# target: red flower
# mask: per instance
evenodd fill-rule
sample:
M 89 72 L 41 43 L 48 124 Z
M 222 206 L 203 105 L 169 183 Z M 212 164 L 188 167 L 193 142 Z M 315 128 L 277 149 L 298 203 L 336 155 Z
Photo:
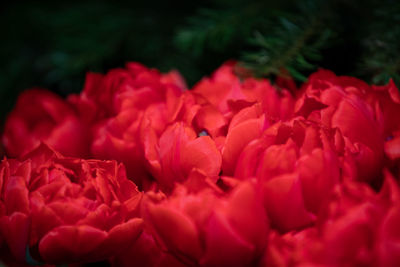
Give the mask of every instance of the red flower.
M 320 122 L 325 126 L 329 128 L 339 128 L 345 139 L 347 152 L 355 157 L 357 170 L 357 179 L 370 182 L 378 177 L 381 169 L 383 161 L 384 141 L 392 139 L 395 131 L 400 130 L 396 119 L 400 114 L 400 98 L 394 83 L 390 82 L 387 86 L 369 86 L 365 83 L 355 78 L 343 76 L 337 76 L 330 71 L 320 70 L 310 76 L 309 80 L 303 87 L 304 93 L 298 100 L 296 104 L 296 113 L 312 120 Z M 396 150 L 390 148 L 390 146 L 385 148 L 389 156 L 393 158 Z
M 130 99 L 130 105 L 135 107 L 135 109 L 142 109 L 152 103 L 157 102 L 165 98 L 166 88 L 174 88 L 174 90 L 181 91 L 186 89 L 185 82 L 178 72 L 172 71 L 167 74 L 162 74 L 154 69 L 149 69 L 141 64 L 135 62 L 127 63 L 125 69 L 119 68 L 111 70 L 105 75 L 94 73 L 88 73 L 83 90 L 80 95 L 73 95 L 69 96 L 69 101 L 76 105 L 82 117 L 90 122 L 94 122 L 117 115 L 124 107 L 127 103 L 119 98 L 127 99 L 122 95 L 129 95 Z
M 310 229 L 307 234 L 292 243 L 293 248 L 292 255 L 297 255 L 297 260 L 300 260 L 303 264 L 325 266 L 341 266 L 345 265 L 354 266 L 395 266 L 400 262 L 399 251 L 400 240 L 398 236 L 398 211 L 400 196 L 400 188 L 398 184 L 389 173 L 385 171 L 385 181 L 381 190 L 378 194 L 371 190 L 368 185 L 351 181 L 347 181 L 337 186 L 323 210 L 318 219 L 318 223 L 314 230 Z
M 211 78 L 204 78 L 193 87 L 193 92 L 197 97 L 200 103 L 205 101 L 216 107 L 225 117 L 230 119 L 233 115 L 245 107 L 250 106 L 258 102 L 262 103 L 263 110 L 268 118 L 276 121 L 282 119 L 284 120 L 289 119 L 293 112 L 293 99 L 289 92 L 285 89 L 280 91 L 271 85 L 267 79 L 257 80 L 253 78 L 247 78 L 242 81 L 235 72 L 236 62 L 230 61 L 224 64 L 212 74 Z
M 88 138 L 89 134 L 87 128 L 78 117 L 71 105 L 58 96 L 51 92 L 43 89 L 31 89 L 25 91 L 20 95 L 14 108 L 7 118 L 4 128 L 4 133 L 2 137 L 2 141 L 8 155 L 14 157 L 23 155 L 37 147 L 42 141 L 61 153 L 68 156 L 86 157 L 88 154 Z
M 152 172 L 160 188 L 166 192 L 170 192 L 176 183 L 181 183 L 188 179 L 191 172 L 195 170 L 200 172 L 209 177 L 215 182 L 218 178 L 221 166 L 221 155 L 216 146 L 215 142 L 208 136 L 197 136 L 196 132 L 190 127 L 181 122 L 177 122 L 167 128 L 157 141 L 152 142 L 147 149 L 153 151 L 147 155 L 147 159 L 151 167 Z
M 174 71 L 164 74 L 137 63 L 128 63 L 124 69 L 114 69 L 104 75 L 89 73 L 82 94 L 69 97 L 67 102 L 52 93 L 38 89 L 24 92 L 7 121 L 3 141 L 10 156 L 25 154 L 44 142 L 64 154 L 115 160 L 122 163 L 64 157 L 44 145 L 18 159 L 4 159 L 0 166 L 0 245 L 6 248 L 0 258 L 10 251 L 14 258 L 30 264 L 82 263 L 105 260 L 116 266 L 348 266 L 400 266 L 400 190 L 398 178 L 400 171 L 400 95 L 392 80 L 385 86 L 372 86 L 352 77 L 337 76 L 329 71 L 321 70 L 311 75 L 300 91 L 289 77 L 278 77 L 274 86 L 267 80 L 252 78 L 250 73 L 233 62 L 226 62 L 208 78 L 204 78 L 189 91 L 180 75 Z M 141 194 L 134 183 L 147 193 Z
M 86 160 L 71 158 L 65 158 L 55 153 L 45 146 L 41 146 L 21 160 L 4 160 L 1 166 L 1 204 L 0 231 L 15 257 L 20 261 L 25 261 L 25 251 L 29 252 L 34 261 L 55 264 L 94 261 L 106 259 L 130 247 L 141 232 L 142 220 L 137 217 L 138 212 L 137 208 L 141 199 L 141 195 L 134 184 L 126 178 L 123 166 L 119 165 L 113 161 Z
M 348 166 L 352 159 L 345 157 L 343 149 L 343 141 L 339 132 L 322 128 L 316 123 L 299 118 L 286 123 L 278 123 L 268 128 L 257 138 L 249 142 L 238 152 L 239 156 L 234 167 L 234 177 L 241 180 L 257 177 L 264 192 L 264 204 L 273 226 L 283 232 L 301 228 L 312 224 L 320 211 L 321 205 L 326 199 L 335 184 L 345 177 L 352 177 L 352 165 Z
M 144 149 L 142 139 L 147 137 L 147 133 L 142 134 L 145 128 L 149 127 L 158 134 L 162 133 L 167 125 L 176 119 L 183 107 L 186 95 L 183 91 L 186 87 L 180 75 L 175 70 L 167 74 L 162 74 L 155 70 L 149 69 L 139 63 L 128 63 L 125 69 L 115 69 L 103 76 L 98 74 L 88 74 L 83 92 L 78 96 L 72 96 L 68 99 L 77 106 L 82 116 L 88 123 L 92 124 L 93 138 L 90 148 L 91 155 L 96 158 L 105 159 L 114 159 L 125 164 L 129 178 L 142 188 L 146 188 L 151 179 L 145 164 Z
M 235 62 L 231 61 L 227 62 L 217 69 L 210 78 L 204 78 L 198 83 L 193 87 L 193 92 L 201 98 L 210 103 L 223 113 L 227 113 L 230 112 L 228 102 L 229 102 L 241 99 L 245 99 L 245 97 L 241 90 L 239 78 L 235 75 L 234 70 Z
M 206 190 L 201 191 L 196 194 L 190 194 L 182 187 L 178 188 L 168 199 L 160 202 L 152 201 L 148 197 L 144 204 L 144 218 L 159 243 L 176 257 L 187 264 L 198 264 L 202 266 L 248 266 L 256 264 L 266 245 L 268 229 L 268 223 L 259 200 L 258 191 L 253 183 L 247 182 L 237 187 L 225 198 L 216 196 L 213 192 Z

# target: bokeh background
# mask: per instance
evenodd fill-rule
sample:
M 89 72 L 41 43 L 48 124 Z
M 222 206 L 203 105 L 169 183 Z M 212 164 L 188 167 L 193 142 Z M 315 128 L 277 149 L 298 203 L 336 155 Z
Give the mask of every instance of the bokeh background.
M 82 1 L 62 1 L 17 1 L 3 5 L 0 12 L 0 120 L 1 124 L 13 106 L 18 95 L 22 90 L 32 87 L 47 88 L 63 96 L 80 91 L 87 71 L 105 72 L 111 68 L 122 67 L 129 61 L 137 61 L 165 72 L 171 69 L 179 69 L 190 86 L 203 77 L 209 74 L 226 60 L 237 59 L 252 70 L 256 76 L 269 77 L 272 81 L 286 69 L 299 84 L 312 72 L 319 68 L 328 68 L 341 75 L 352 75 L 371 83 L 384 84 L 392 77 L 399 86 L 400 78 L 400 3 L 394 0 L 335 1 L 331 0 L 281 1 L 247 1 L 243 0 L 193 1 Z

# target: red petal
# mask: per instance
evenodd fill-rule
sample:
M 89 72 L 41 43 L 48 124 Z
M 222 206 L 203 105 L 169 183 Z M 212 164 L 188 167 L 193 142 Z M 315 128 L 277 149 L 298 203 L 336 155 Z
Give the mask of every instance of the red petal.
M 44 236 L 39 245 L 39 252 L 45 262 L 56 264 L 62 264 L 86 261 L 86 257 L 92 253 L 107 237 L 106 232 L 97 229 L 90 226 L 82 225 L 78 226 L 61 226 L 54 229 Z
M 374 245 L 373 238 L 376 226 L 377 220 L 380 220 L 381 212 L 366 201 L 365 203 L 346 210 L 344 215 L 337 219 L 332 218 L 328 220 L 324 226 L 323 233 L 323 241 L 326 248 L 323 252 L 323 258 L 325 261 L 337 266 L 342 266 L 345 264 L 357 261 L 363 265 L 370 265 L 373 255 L 372 253 L 361 253 L 363 252 L 372 251 L 370 250 Z
M 190 127 L 186 127 L 183 123 L 176 123 L 166 129 L 166 130 L 162 135 L 159 140 L 159 155 L 161 163 L 162 169 L 162 173 L 156 177 L 161 186 L 166 190 L 171 189 L 176 181 L 181 181 L 185 180 L 185 173 L 182 171 L 181 160 L 182 157 L 181 152 L 188 141 L 195 138 L 196 134 Z
M 167 84 L 171 84 L 175 85 L 181 90 L 187 90 L 187 88 L 186 83 L 184 78 L 178 71 L 174 70 L 172 70 L 165 74 L 163 74 L 160 80 L 162 83 Z
M 191 141 L 189 141 L 184 147 L 181 153 L 181 165 L 186 177 L 188 176 L 191 171 L 195 168 L 201 170 L 205 173 L 210 177 L 216 180 L 221 168 L 221 161 L 222 161 L 220 152 L 217 149 L 213 140 L 208 136 L 203 136 Z
M 113 266 L 136 266 L 157 267 L 161 266 L 166 267 L 183 267 L 188 266 L 169 253 L 162 251 L 160 247 L 156 243 L 153 238 L 153 236 L 146 232 L 143 232 L 139 238 L 129 250 L 124 253 L 120 254 L 116 257 L 111 260 Z
M 226 218 L 222 214 L 217 212 L 211 217 L 206 230 L 206 250 L 204 255 L 200 262 L 201 266 L 251 266 L 255 250 L 255 246 L 245 240 L 239 235 L 236 232 L 230 225 Z
M 227 135 L 224 146 L 222 150 L 222 168 L 224 172 L 224 175 L 233 175 L 236 167 L 236 163 L 241 152 L 246 145 L 251 141 L 259 137 L 260 137 L 264 123 L 264 118 L 262 117 L 258 119 L 253 119 L 247 120 L 237 125 L 230 130 Z
M 98 88 L 100 85 L 102 81 L 103 75 L 98 73 L 96 73 L 88 72 L 86 75 L 83 90 L 82 90 L 84 94 L 88 95 L 92 95 L 97 93 Z
M 296 162 L 298 158 L 298 149 L 295 143 L 290 139 L 289 139 L 287 143 L 283 145 L 273 145 L 267 148 L 264 153 L 260 161 L 256 174 L 261 180 L 266 180 L 278 175 L 291 172 L 294 170 Z
M 229 125 L 228 133 L 231 129 L 238 125 L 249 120 L 254 119 L 260 118 L 263 114 L 262 108 L 260 104 L 258 103 L 248 107 L 244 108 L 239 111 L 232 119 Z
M 350 97 L 340 102 L 338 107 L 332 118 L 332 127 L 338 127 L 344 135 L 348 137 L 353 142 L 361 142 L 375 150 L 378 154 L 382 149 L 382 138 L 381 134 L 384 130 L 379 128 L 374 118 L 371 109 L 366 104 L 356 97 Z
M 226 214 L 227 218 L 239 235 L 249 242 L 255 245 L 260 254 L 264 249 L 266 244 L 269 227 L 269 223 L 259 195 L 255 186 L 255 185 L 249 182 L 244 182 L 237 186 L 233 191 L 228 201 L 228 204 L 223 212 Z
M 390 209 L 388 213 L 384 219 L 378 236 L 379 238 L 377 244 L 378 255 L 380 266 L 400 266 L 400 233 L 399 229 L 400 219 L 400 210 L 398 206 L 397 206 Z
M 291 174 L 289 175 L 282 175 L 265 182 L 263 186 L 264 199 L 264 203 L 272 225 L 281 231 L 285 232 L 307 226 L 313 223 L 315 217 L 305 209 L 300 180 L 297 174 Z
M 400 199 L 400 189 L 399 185 L 397 181 L 390 172 L 386 169 L 383 170 L 384 176 L 384 182 L 382 187 L 379 193 L 380 198 L 387 201 L 389 205 L 395 204 L 399 203 Z
M 27 215 L 19 212 L 15 212 L 10 216 L 4 216 L 0 218 L 0 233 L 5 239 L 9 247 L 15 258 L 22 262 L 25 262 L 25 257 L 26 249 L 28 245 L 29 229 L 29 223 L 30 225 L 29 219 Z
M 226 121 L 225 119 L 218 109 L 217 110 L 214 106 L 208 105 L 207 106 L 203 106 L 197 113 L 195 118 L 197 126 L 200 130 L 206 129 L 205 130 L 212 136 L 217 136 L 221 134 L 222 134 L 220 130 L 226 125 Z
M 171 208 L 160 205 L 155 205 L 149 204 L 148 209 L 149 221 L 159 237 L 169 250 L 182 254 L 193 259 L 198 259 L 202 252 L 201 246 L 200 244 L 198 231 L 193 221 L 189 218 L 178 211 Z M 174 228 L 174 232 L 170 230 Z
M 243 149 L 237 162 L 235 173 L 235 177 L 240 179 L 244 179 L 256 176 L 256 171 L 259 165 L 259 162 L 267 146 L 263 139 L 257 139 L 252 141 Z
M 66 156 L 83 157 L 87 157 L 89 153 L 89 138 L 88 134 L 89 130 L 83 124 L 80 120 L 72 116 L 71 117 L 65 118 L 64 121 L 54 128 L 50 136 L 44 140 L 47 144 L 62 154 Z
M 385 153 L 391 160 L 395 160 L 400 158 L 400 136 L 394 138 L 393 139 L 386 142 L 385 141 L 384 147 Z
M 306 207 L 315 214 L 318 214 L 320 206 L 330 194 L 335 184 L 339 182 L 340 172 L 339 164 L 338 160 L 334 154 L 320 149 L 315 149 L 310 155 L 306 155 L 299 159 L 297 165 L 297 169 L 300 176 L 304 200 Z
M 204 78 L 198 83 L 194 87 L 192 91 L 196 94 L 200 95 L 209 101 L 210 103 L 219 108 L 220 111 L 224 112 L 228 112 L 227 100 L 234 97 L 233 96 L 236 87 L 240 87 L 240 83 L 238 78 L 234 75 L 233 70 L 233 64 L 228 62 L 223 65 L 213 73 L 212 78 Z
M 16 176 L 11 176 L 8 180 L 7 186 L 5 184 L 4 197 L 4 201 L 6 209 L 7 214 L 11 214 L 14 212 L 20 212 L 28 214 L 30 209 L 29 208 L 28 190 L 26 186 L 26 182 L 24 177 Z
M 58 217 L 56 213 L 51 209 L 45 205 L 45 199 L 41 195 L 34 191 L 30 199 L 31 209 L 32 209 L 31 214 L 31 222 L 30 245 L 36 244 L 40 239 L 52 229 L 63 224 L 62 219 Z
M 63 200 L 65 201 L 55 201 L 48 204 L 47 207 L 49 208 L 62 219 L 65 224 L 69 224 L 73 225 L 74 224 L 79 220 L 85 217 L 89 210 L 83 206 L 77 201 L 76 202 L 73 200 L 67 201 Z
M 106 239 L 99 247 L 88 257 L 94 259 L 100 259 L 107 258 L 122 252 L 128 249 L 137 239 L 141 233 L 143 228 L 143 220 L 138 218 L 134 218 L 124 223 L 117 225 L 110 230 Z

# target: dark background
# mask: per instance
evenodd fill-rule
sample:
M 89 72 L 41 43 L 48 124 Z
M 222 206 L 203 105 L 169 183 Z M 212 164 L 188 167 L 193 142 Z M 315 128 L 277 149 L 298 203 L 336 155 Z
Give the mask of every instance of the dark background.
M 254 70 L 255 74 L 273 79 L 284 66 L 300 84 L 306 76 L 320 67 L 331 69 L 341 75 L 352 75 L 374 83 L 385 84 L 392 76 L 398 85 L 400 65 L 400 10 L 398 1 L 385 0 L 347 1 L 262 1 L 221 0 L 217 1 L 116 1 L 81 1 L 74 3 L 70 1 L 20 1 L 2 6 L 0 17 L 0 124 L 14 104 L 19 92 L 30 87 L 45 87 L 63 96 L 81 91 L 86 71 L 105 72 L 111 68 L 122 67 L 129 61 L 137 61 L 165 72 L 177 68 L 191 86 L 203 76 L 208 75 L 227 59 L 239 59 Z

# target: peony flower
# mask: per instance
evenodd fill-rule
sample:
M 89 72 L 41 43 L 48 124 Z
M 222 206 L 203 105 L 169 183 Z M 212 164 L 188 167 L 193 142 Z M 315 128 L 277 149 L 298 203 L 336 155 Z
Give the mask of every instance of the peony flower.
M 125 69 L 119 68 L 113 69 L 104 75 L 96 73 L 88 73 L 83 90 L 79 95 L 70 95 L 68 100 L 76 106 L 86 121 L 95 122 L 107 118 L 115 116 L 120 110 L 124 108 L 120 98 L 121 94 L 131 96 L 130 104 L 138 108 L 149 105 L 149 103 L 160 101 L 165 93 L 165 87 L 173 87 L 174 90 L 181 91 L 186 89 L 185 82 L 178 72 L 172 71 L 167 74 L 160 74 L 156 69 L 150 69 L 139 63 L 133 62 L 127 63 Z
M 161 74 L 157 71 L 146 67 L 138 63 L 128 63 L 125 69 L 115 69 L 104 75 L 88 73 L 84 89 L 80 95 L 70 96 L 69 100 L 79 109 L 82 116 L 88 123 L 92 125 L 93 139 L 91 143 L 90 150 L 92 157 L 103 159 L 114 159 L 125 164 L 128 175 L 140 188 L 146 188 L 151 181 L 151 176 L 145 164 L 143 138 L 147 138 L 147 133 L 141 133 L 148 128 L 160 135 L 167 125 L 176 119 L 184 105 L 184 100 L 187 94 L 182 91 L 186 89 L 185 82 L 175 70 L 167 74 Z
M 202 173 L 216 182 L 221 168 L 221 155 L 216 146 L 215 142 L 208 136 L 198 136 L 192 128 L 187 126 L 182 122 L 177 122 L 166 129 L 158 140 L 152 142 L 152 146 L 147 148 L 153 152 L 147 155 L 147 159 L 151 167 L 152 172 L 160 188 L 165 192 L 170 192 L 174 187 L 175 183 L 181 183 L 187 180 L 192 171 L 196 170 Z
M 232 116 L 242 109 L 250 106 L 261 101 L 263 110 L 268 118 L 275 121 L 281 119 L 285 120 L 290 118 L 293 113 L 293 99 L 288 90 L 284 88 L 280 91 L 271 85 L 269 81 L 264 79 L 258 80 L 251 77 L 241 80 L 235 72 L 238 63 L 232 61 L 228 61 L 215 71 L 211 77 L 204 78 L 193 87 L 193 93 L 198 99 L 199 103 L 207 102 L 215 107 L 229 120 Z
M 184 187 L 178 187 L 167 200 L 153 200 L 149 195 L 143 203 L 143 214 L 146 223 L 156 239 L 162 247 L 181 261 L 189 265 L 212 266 L 248 266 L 257 263 L 266 245 L 268 229 L 268 223 L 259 200 L 258 190 L 252 182 L 244 182 L 225 197 L 219 196 L 212 191 L 206 189 L 196 193 L 188 193 Z
M 395 122 L 396 114 L 400 114 L 399 93 L 392 81 L 386 86 L 370 86 L 363 82 L 355 78 L 343 76 L 337 76 L 330 71 L 320 70 L 310 76 L 309 80 L 303 87 L 304 94 L 298 100 L 296 104 L 296 113 L 312 120 L 322 123 L 325 127 L 332 128 L 338 128 L 341 132 L 345 140 L 347 153 L 351 154 L 355 157 L 357 170 L 357 179 L 369 182 L 371 182 L 378 177 L 383 164 L 384 142 L 393 138 L 394 132 L 399 130 L 398 123 Z M 394 151 L 389 145 L 384 148 L 390 157 L 394 157 Z
M 400 266 L 400 188 L 399 184 L 400 164 L 400 95 L 393 81 L 383 86 L 371 86 L 355 78 L 336 75 L 329 71 L 319 69 L 298 91 L 291 77 L 278 77 L 273 86 L 268 80 L 252 78 L 249 72 L 234 62 L 226 62 L 209 77 L 205 77 L 190 91 L 177 71 L 164 74 L 137 63 L 128 63 L 125 68 L 111 70 L 105 75 L 88 73 L 82 94 L 69 96 L 67 102 L 47 91 L 36 89 L 24 92 L 7 120 L 3 141 L 10 156 L 25 154 L 17 159 L 4 159 L 0 166 L 0 245 L 3 249 L 0 258 L 7 263 L 12 262 L 11 256 L 23 264 L 78 264 L 105 260 L 114 266 L 372 266 Z M 100 160 L 83 160 L 89 155 Z M 63 156 L 54 150 L 78 158 Z M 140 193 L 136 185 L 146 193 Z
M 372 191 L 368 185 L 352 181 L 347 181 L 335 187 L 334 191 L 318 219 L 318 223 L 313 231 L 308 229 L 308 233 L 292 242 L 292 255 L 296 255 L 297 259 L 307 266 L 375 266 L 396 266 L 400 260 L 398 249 L 400 242 L 397 235 L 397 224 L 400 188 L 389 172 L 385 171 L 385 182 L 379 193 Z
M 335 184 L 348 177 L 352 177 L 353 170 L 350 159 L 345 158 L 343 147 L 343 141 L 340 132 L 323 128 L 318 124 L 300 118 L 296 118 L 289 122 L 279 122 L 258 133 L 258 137 L 247 142 L 236 154 L 236 162 L 233 166 L 233 177 L 240 180 L 247 180 L 256 176 L 264 193 L 264 204 L 272 226 L 282 232 L 298 229 L 311 225 L 320 211 L 322 203 L 326 200 Z
M 142 228 L 142 219 L 138 218 L 138 205 L 141 199 L 141 195 L 134 184 L 126 178 L 124 167 L 113 161 L 85 160 L 74 158 L 65 158 L 54 152 L 44 144 L 20 160 L 4 160 L 1 165 L 0 226 L 0 231 L 14 256 L 17 260 L 38 263 L 60 264 L 86 262 L 104 260 L 121 252 L 130 247 L 140 235 Z
M 15 107 L 8 116 L 4 128 L 4 132 L 2 136 L 2 141 L 8 156 L 15 157 L 25 154 L 39 146 L 42 141 L 54 149 L 67 156 L 87 157 L 89 150 L 89 133 L 87 128 L 80 119 L 71 105 L 55 94 L 49 91 L 42 89 L 31 89 L 23 92 L 19 96 Z

